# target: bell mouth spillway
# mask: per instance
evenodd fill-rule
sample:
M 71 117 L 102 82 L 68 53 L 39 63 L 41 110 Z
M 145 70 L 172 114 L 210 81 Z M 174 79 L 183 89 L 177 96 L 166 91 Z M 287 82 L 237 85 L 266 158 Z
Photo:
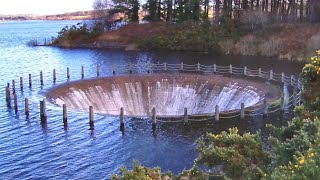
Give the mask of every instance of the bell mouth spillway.
M 239 78 L 214 75 L 178 74 L 162 74 L 134 75 L 129 75 L 88 79 L 65 83 L 49 90 L 47 94 L 47 99 L 52 103 L 61 106 L 64 104 L 70 109 L 85 111 L 89 110 L 88 106 L 93 106 L 95 112 L 103 114 L 114 115 L 118 115 L 122 106 L 126 115 L 134 117 L 145 117 L 150 116 L 152 108 L 156 108 L 157 116 L 169 117 L 180 116 L 184 114 L 184 108 L 188 108 L 188 114 L 207 114 L 214 113 L 216 105 L 219 105 L 220 111 L 228 111 L 242 108 L 240 103 L 244 103 L 246 107 L 254 106 L 265 98 L 270 100 L 280 97 L 280 90 L 267 83 Z

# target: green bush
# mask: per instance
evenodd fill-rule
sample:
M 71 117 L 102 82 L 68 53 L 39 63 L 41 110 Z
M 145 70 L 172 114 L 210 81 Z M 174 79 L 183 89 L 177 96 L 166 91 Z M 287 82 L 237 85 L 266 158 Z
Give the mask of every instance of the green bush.
M 94 24 L 92 27 L 89 27 L 86 23 L 82 24 L 83 23 L 78 23 L 77 25 L 73 25 L 69 27 L 70 26 L 65 26 L 59 33 L 58 31 L 58 36 L 53 40 L 52 44 L 59 44 L 59 42 L 66 41 L 77 41 L 86 42 L 93 38 L 98 36 L 103 33 L 103 26 L 99 23 Z

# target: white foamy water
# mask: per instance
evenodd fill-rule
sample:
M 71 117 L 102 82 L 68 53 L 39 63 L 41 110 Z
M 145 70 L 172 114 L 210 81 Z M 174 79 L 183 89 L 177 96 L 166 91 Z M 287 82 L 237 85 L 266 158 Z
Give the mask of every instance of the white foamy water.
M 144 116 L 150 116 L 152 108 L 155 108 L 158 116 L 178 116 L 183 115 L 184 108 L 188 108 L 188 114 L 203 114 L 214 113 L 216 104 L 220 107 L 220 111 L 226 111 L 240 109 L 242 102 L 247 107 L 252 106 L 259 102 L 262 98 L 262 94 L 257 88 L 250 86 L 244 86 L 234 81 L 215 84 L 209 81 L 196 83 L 183 81 L 174 78 L 170 80 L 165 79 L 134 81 L 134 77 L 131 82 L 124 82 L 120 79 L 118 83 L 109 84 L 107 79 L 91 85 L 88 81 L 85 86 L 81 87 L 69 85 L 70 87 L 62 93 L 56 93 L 59 94 L 50 100 L 61 107 L 65 103 L 69 108 L 83 111 L 87 111 L 89 106 L 93 106 L 96 112 L 104 114 L 119 115 L 119 109 L 123 107 L 126 115 L 139 117 Z M 226 80 L 225 76 L 223 79 Z

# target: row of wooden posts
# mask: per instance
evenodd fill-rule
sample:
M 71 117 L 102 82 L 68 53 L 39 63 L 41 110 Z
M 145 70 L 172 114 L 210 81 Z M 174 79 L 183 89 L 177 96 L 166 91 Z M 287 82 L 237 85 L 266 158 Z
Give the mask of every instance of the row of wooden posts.
M 12 80 L 12 87 L 14 102 L 14 109 L 17 114 L 18 112 L 18 102 L 15 85 L 15 80 Z M 46 105 L 45 100 L 40 101 L 40 112 L 41 120 L 46 120 L 47 115 L 46 112 Z M 8 82 L 6 89 L 6 98 L 7 106 L 11 109 L 11 100 L 10 85 Z M 89 108 L 89 119 L 90 119 L 89 123 L 92 128 L 94 126 L 93 115 L 93 108 L 91 105 Z M 120 110 L 120 127 L 124 129 L 124 110 L 122 107 Z M 67 123 L 67 108 L 65 104 L 63 106 L 63 121 L 66 126 Z M 219 121 L 220 115 L 219 107 L 218 104 L 215 108 L 215 112 L 214 117 L 216 121 Z M 25 114 L 28 118 L 29 114 L 29 107 L 28 98 L 25 98 Z M 243 119 L 245 118 L 245 106 L 242 102 L 240 112 L 240 118 Z M 156 124 L 156 111 L 153 107 L 152 112 L 152 118 L 153 126 L 157 125 Z M 263 115 L 268 115 L 268 105 L 266 101 L 264 101 Z M 188 120 L 188 110 L 186 107 L 184 110 L 184 121 L 187 122 Z M 294 90 L 293 97 L 293 105 L 295 106 L 297 103 L 297 94 Z M 40 82 L 41 86 L 44 85 L 43 74 L 40 70 Z M 22 91 L 24 90 L 23 83 L 23 79 L 24 78 L 20 77 L 20 90 Z M 57 70 L 53 69 L 53 83 L 56 84 L 56 71 Z M 280 110 L 284 110 L 284 99 L 281 97 Z M 32 88 L 32 76 L 33 75 L 29 74 L 29 88 Z M 81 78 L 84 79 L 84 65 L 81 68 Z M 68 66 L 67 71 L 67 80 L 70 80 L 70 70 Z M 96 71 L 98 77 L 100 74 L 100 68 L 97 64 Z M 270 78 L 272 78 L 272 69 L 270 72 Z M 246 76 L 246 66 L 244 69 L 244 73 Z M 115 74 L 115 70 L 113 68 L 112 73 Z M 232 72 L 232 67 L 230 64 L 231 74 Z M 259 74 L 261 74 L 261 70 L 259 67 Z M 180 66 L 183 68 L 183 65 Z M 199 70 L 200 66 L 198 65 Z
M 41 70 L 40 73 L 40 83 L 42 87 L 44 84 L 43 72 Z M 57 70 L 53 69 L 53 84 L 56 84 L 57 77 L 56 75 L 56 71 Z M 33 83 L 32 80 L 32 76 L 33 75 L 29 74 L 29 88 L 32 88 Z M 23 77 L 20 77 L 20 90 L 22 91 L 24 90 L 23 81 Z M 98 78 L 100 75 L 100 67 L 98 64 L 96 67 L 96 74 Z M 84 67 L 82 64 L 81 69 L 81 78 L 84 79 Z M 70 78 L 70 70 L 68 66 L 67 68 L 67 79 L 69 82 Z M 12 83 L 13 93 L 16 91 L 15 86 L 15 80 L 12 80 Z M 260 67 L 259 69 L 258 76 L 260 77 L 262 76 L 262 72 Z M 273 77 L 273 72 L 274 71 L 270 70 L 270 77 L 268 78 L 272 79 Z M 281 79 L 282 82 L 284 82 L 284 77 L 285 77 L 284 73 L 281 73 L 282 78 Z M 247 75 L 247 69 L 248 68 L 244 67 L 244 75 Z M 113 76 L 116 73 L 114 67 L 112 70 Z M 232 74 L 232 65 L 230 65 L 230 74 Z M 132 73 L 132 70 L 129 70 L 129 73 Z M 150 73 L 150 72 L 149 68 L 147 72 Z M 165 68 L 166 70 L 166 65 Z M 200 69 L 199 70 L 200 72 Z
M 44 98 L 40 103 L 40 118 L 43 123 L 47 120 L 46 105 L 46 99 Z M 94 127 L 94 117 L 93 106 L 89 106 L 89 124 L 91 128 Z M 6 100 L 8 108 L 11 108 L 11 96 L 9 84 L 6 88 Z M 157 121 L 156 109 L 154 107 L 151 112 L 152 124 L 153 127 L 156 127 Z M 120 129 L 124 131 L 124 108 L 120 108 Z M 63 104 L 63 121 L 64 125 L 67 125 L 67 108 L 66 104 Z M 220 112 L 219 107 L 217 104 L 215 107 L 215 112 L 214 117 L 215 121 L 219 121 L 220 117 Z M 18 113 L 18 101 L 16 92 L 13 93 L 14 101 L 14 107 L 15 113 Z M 25 113 L 26 117 L 29 117 L 29 102 L 28 98 L 25 98 Z M 241 103 L 240 116 L 241 120 L 245 118 L 245 104 Z M 266 100 L 264 100 L 263 111 L 263 115 L 267 115 L 268 113 L 268 104 Z M 187 108 L 184 108 L 184 122 L 187 123 L 189 117 Z M 280 104 L 280 110 L 283 111 L 284 109 L 284 99 L 282 96 Z M 297 103 L 297 96 L 296 92 L 294 92 L 293 99 L 293 104 L 296 105 Z

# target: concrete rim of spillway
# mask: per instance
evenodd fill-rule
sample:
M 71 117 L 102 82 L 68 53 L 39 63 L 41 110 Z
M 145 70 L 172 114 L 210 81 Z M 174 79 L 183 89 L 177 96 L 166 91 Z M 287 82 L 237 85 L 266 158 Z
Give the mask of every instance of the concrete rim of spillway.
M 166 118 L 171 117 L 181 117 L 184 113 L 184 108 L 188 108 L 188 115 L 200 115 L 207 116 L 215 112 L 215 106 L 219 104 L 220 112 L 228 112 L 239 109 L 244 102 L 246 108 L 253 108 L 258 104 L 265 100 L 272 102 L 280 98 L 281 94 L 281 89 L 277 86 L 269 83 L 264 80 L 250 79 L 243 77 L 235 77 L 237 76 L 228 77 L 219 75 L 181 74 L 142 74 L 144 75 L 135 74 L 87 79 L 69 82 L 58 85 L 48 90 L 46 94 L 48 101 L 59 106 L 66 104 L 69 109 L 86 112 L 89 110 L 89 106 L 93 106 L 95 113 L 103 114 L 117 117 L 120 113 L 120 108 L 123 107 L 126 116 L 133 117 L 150 117 L 152 108 L 155 108 L 157 116 Z

